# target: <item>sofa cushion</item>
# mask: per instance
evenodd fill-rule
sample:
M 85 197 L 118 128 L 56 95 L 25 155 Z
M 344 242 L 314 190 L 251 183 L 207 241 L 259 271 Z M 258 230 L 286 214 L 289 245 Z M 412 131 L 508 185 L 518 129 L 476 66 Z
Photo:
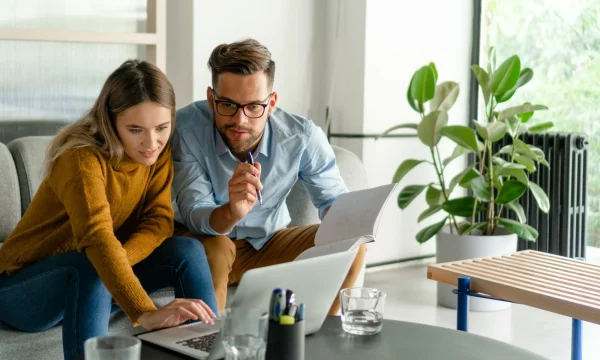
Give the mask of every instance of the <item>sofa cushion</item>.
M 69 124 L 69 122 L 61 120 L 22 120 L 0 120 L 0 142 L 7 144 L 16 139 L 27 136 L 46 136 L 55 135 L 60 129 Z
M 6 145 L 0 142 L 0 243 L 6 238 L 15 227 L 21 216 L 21 203 L 18 178 L 16 168 L 12 157 Z
M 289 226 L 300 226 L 320 223 L 318 216 L 318 211 L 314 206 L 302 182 L 298 181 L 293 187 L 286 200 L 292 221 Z M 365 170 L 361 161 L 355 154 L 343 148 L 332 145 L 336 158 L 336 163 L 347 187 L 351 191 L 361 190 L 367 188 L 368 184 Z
M 15 163 L 19 180 L 22 213 L 24 213 L 30 203 L 42 180 L 42 173 L 47 149 L 53 137 L 49 136 L 34 136 L 30 137 L 25 137 L 14 140 L 7 145 L 11 153 Z

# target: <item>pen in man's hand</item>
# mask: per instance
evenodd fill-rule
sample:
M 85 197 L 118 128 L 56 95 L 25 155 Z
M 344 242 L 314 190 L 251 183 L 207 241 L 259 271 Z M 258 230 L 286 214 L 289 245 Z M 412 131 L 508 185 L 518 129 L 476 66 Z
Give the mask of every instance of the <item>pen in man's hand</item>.
M 261 191 L 258 189 L 256 189 L 257 197 L 259 202 L 261 206 L 263 205 L 263 201 Z M 251 152 L 248 152 L 248 161 L 253 167 L 254 165 L 254 160 Z

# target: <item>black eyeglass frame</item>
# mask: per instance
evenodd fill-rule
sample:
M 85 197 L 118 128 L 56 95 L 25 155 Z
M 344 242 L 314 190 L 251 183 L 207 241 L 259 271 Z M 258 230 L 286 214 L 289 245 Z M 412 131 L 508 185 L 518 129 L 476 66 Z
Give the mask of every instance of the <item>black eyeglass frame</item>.
M 216 111 L 222 116 L 235 116 L 241 107 L 245 116 L 249 118 L 259 118 L 263 116 L 266 110 L 269 105 L 269 100 L 274 93 L 270 93 L 265 100 L 259 103 L 254 102 L 245 104 L 239 104 L 233 101 L 229 100 L 219 100 L 215 99 L 219 96 L 213 88 L 212 90 L 213 96 L 213 103 L 214 101 Z M 227 103 L 232 104 L 236 106 L 236 111 L 232 114 L 222 114 L 219 110 L 219 103 Z M 258 116 L 250 116 L 245 112 L 245 107 L 250 105 L 257 105 L 262 107 L 262 113 Z M 267 103 L 261 103 L 265 101 Z

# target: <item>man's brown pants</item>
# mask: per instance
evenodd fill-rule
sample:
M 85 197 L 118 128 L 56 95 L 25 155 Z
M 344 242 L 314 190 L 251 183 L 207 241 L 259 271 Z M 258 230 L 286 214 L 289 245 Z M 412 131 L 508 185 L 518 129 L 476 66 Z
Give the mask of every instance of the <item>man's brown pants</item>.
M 178 235 L 197 238 L 201 241 L 205 249 L 215 289 L 219 312 L 225 308 L 228 285 L 238 284 L 245 271 L 256 268 L 293 261 L 302 252 L 314 246 L 314 239 L 319 225 L 310 225 L 283 229 L 277 232 L 260 250 L 256 250 L 250 243 L 244 240 L 233 241 L 225 236 L 214 236 L 210 237 L 196 236 L 186 231 L 179 231 Z M 342 288 L 352 287 L 357 279 L 364 263 L 367 246 L 363 245 L 358 249 L 356 257 L 343 283 Z M 333 315 L 338 313 L 340 309 L 339 298 L 336 296 L 330 309 L 329 314 Z

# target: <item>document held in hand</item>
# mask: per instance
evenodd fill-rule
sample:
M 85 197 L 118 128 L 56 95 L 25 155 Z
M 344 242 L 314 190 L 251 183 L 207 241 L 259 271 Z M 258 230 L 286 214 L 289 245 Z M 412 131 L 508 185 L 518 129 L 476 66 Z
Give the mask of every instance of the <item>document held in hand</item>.
M 345 193 L 338 197 L 325 216 L 315 236 L 315 246 L 301 253 L 295 260 L 300 260 L 340 252 L 353 250 L 363 244 L 375 241 L 382 213 L 397 184 L 390 184 L 373 188 Z

